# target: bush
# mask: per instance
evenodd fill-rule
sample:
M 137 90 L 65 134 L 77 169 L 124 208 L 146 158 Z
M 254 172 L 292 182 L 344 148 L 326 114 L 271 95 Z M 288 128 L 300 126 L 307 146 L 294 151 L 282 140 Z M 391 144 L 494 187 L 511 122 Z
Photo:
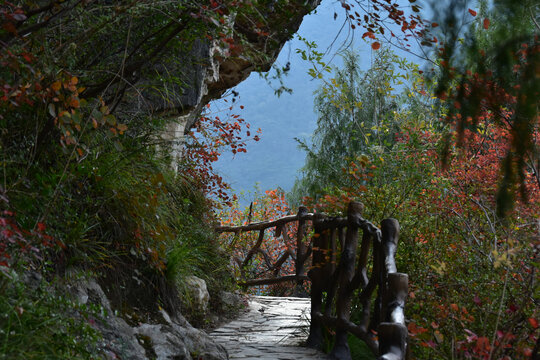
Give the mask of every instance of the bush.
M 8 271 L 4 267 L 0 274 L 0 335 L 1 339 L 0 348 L 0 359 L 20 360 L 45 359 L 55 360 L 66 359 L 96 359 L 100 358 L 96 344 L 99 334 L 91 325 L 96 317 L 96 310 L 83 305 L 79 305 L 63 295 L 61 290 L 44 281 L 23 279 L 15 271 Z M 27 272 L 25 276 L 37 276 L 37 273 Z

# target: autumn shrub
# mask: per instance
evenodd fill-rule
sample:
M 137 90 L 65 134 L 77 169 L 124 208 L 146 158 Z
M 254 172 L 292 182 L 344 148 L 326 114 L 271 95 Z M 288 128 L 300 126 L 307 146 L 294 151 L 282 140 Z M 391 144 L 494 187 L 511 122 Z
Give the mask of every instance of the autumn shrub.
M 529 200 L 517 201 L 512 212 L 504 219 L 497 217 L 496 190 L 497 172 L 493 165 L 505 151 L 504 134 L 486 126 L 483 130 L 468 136 L 472 143 L 464 151 L 455 153 L 455 158 L 448 170 L 436 172 L 432 177 L 432 189 L 428 188 L 418 201 L 409 205 L 415 217 L 427 219 L 426 223 L 415 231 L 414 240 L 424 244 L 419 246 L 428 258 L 429 269 L 414 286 L 415 301 L 422 305 L 414 307 L 412 314 L 422 306 L 424 317 L 417 317 L 412 325 L 412 339 L 428 349 L 422 356 L 437 356 L 443 358 L 451 354 L 459 358 L 491 359 L 526 358 L 532 353 L 538 338 L 537 307 L 534 300 L 538 287 L 535 267 L 538 262 L 536 221 L 540 210 L 538 198 L 539 190 L 534 184 L 532 176 L 527 181 Z M 423 321 L 428 305 L 432 313 L 431 321 Z
M 20 98 L 0 97 L 0 148 L 2 152 L 3 180 L 0 186 L 1 235 L 0 248 L 0 269 L 14 271 L 22 276 L 29 270 L 42 274 L 47 280 L 63 274 L 70 266 L 89 270 L 100 278 L 121 282 L 137 273 L 149 293 L 154 292 L 152 307 L 169 305 L 174 282 L 194 270 L 206 280 L 212 293 L 217 294 L 230 281 L 211 233 L 212 222 L 202 184 L 184 173 L 175 173 L 173 144 L 162 140 L 161 136 L 168 123 L 167 119 L 146 115 L 114 116 L 109 108 L 99 99 L 86 101 L 79 97 L 81 86 L 77 77 L 61 72 L 58 80 L 45 77 L 30 79 L 40 85 L 20 94 Z M 7 292 L 3 300 L 12 303 L 17 295 L 26 304 L 26 315 L 36 314 L 37 319 L 44 320 L 43 310 L 36 305 L 43 303 L 53 306 L 43 292 L 23 293 Z M 24 56 L 14 59 L 23 73 L 2 77 L 3 90 L 12 81 L 35 75 Z M 70 321 L 69 308 L 76 312 L 76 304 L 66 299 L 64 311 L 58 313 L 59 326 Z M 15 338 L 6 337 L 5 352 L 13 355 L 19 345 Z M 29 336 L 39 324 L 37 320 L 19 330 Z M 128 288 L 121 298 L 110 300 L 116 305 L 129 297 Z M 71 332 L 78 330 L 74 326 L 63 339 L 72 342 Z M 71 346 L 59 339 L 52 347 Z M 31 259 L 18 260 L 26 253 L 35 254 Z M 5 66 L 7 54 L 2 52 L 0 59 Z M 191 251 L 183 253 L 177 249 L 183 246 Z M 72 358 L 80 356 L 71 351 Z M 184 264 L 197 265 L 195 269 Z
M 212 297 L 217 298 L 221 290 L 234 288 L 227 267 L 227 257 L 220 252 L 213 233 L 213 218 L 210 212 L 210 204 L 198 183 L 173 170 L 170 147 L 155 136 L 163 124 L 149 121 L 146 126 L 141 126 L 118 137 L 97 130 L 80 137 L 86 147 L 84 157 L 62 151 L 62 146 L 48 145 L 47 155 L 37 162 L 6 162 L 6 191 L 2 192 L 2 214 L 0 218 L 0 269 L 14 272 L 22 276 L 31 269 L 49 280 L 73 267 L 89 270 L 99 278 L 106 279 L 107 286 L 124 289 L 123 293 L 110 292 L 110 300 L 114 307 L 123 305 L 123 300 L 134 299 L 130 292 L 142 288 L 146 289 L 146 297 L 153 302 L 140 303 L 155 310 L 158 306 L 177 311 L 179 303 L 176 290 L 187 275 L 196 275 L 206 280 Z M 72 318 L 72 314 L 79 314 L 78 305 L 67 297 L 59 299 L 63 290 L 59 288 L 48 298 L 46 292 L 8 291 L 2 295 L 2 301 L 12 306 L 11 315 L 16 316 L 13 309 L 20 303 L 28 320 L 17 331 L 17 336 L 6 337 L 3 345 L 8 358 L 91 358 L 92 343 L 100 336 L 94 332 L 92 337 L 84 335 L 88 330 L 83 320 Z M 28 348 L 29 354 L 16 357 L 19 346 L 41 328 L 40 322 L 47 322 L 47 317 L 51 317 L 50 324 L 58 327 L 58 331 L 43 332 L 43 339 L 36 337 L 36 349 Z M 54 301 L 63 301 L 63 307 L 53 314 Z M 55 338 L 48 349 L 42 349 L 48 336 Z M 25 284 L 1 282 L 12 289 Z M 3 156 L 15 158 L 18 154 L 6 151 Z M 19 172 L 21 163 L 28 171 Z M 184 313 L 188 317 L 190 309 L 184 308 Z M 30 257 L 19 260 L 27 252 Z M 10 321 L 21 320 L 12 316 Z M 134 278 L 141 282 L 137 287 Z
M 531 175 L 528 181 L 530 201 L 519 201 L 509 218 L 502 219 L 496 216 L 496 170 L 488 165 L 494 163 L 493 157 L 502 152 L 505 142 L 500 140 L 500 134 L 486 129 L 483 133 L 471 134 L 471 144 L 476 144 L 464 153 L 455 151 L 454 160 L 448 169 L 442 170 L 436 150 L 440 136 L 431 129 L 405 128 L 392 151 L 380 157 L 361 157 L 350 165 L 343 174 L 359 182 L 359 186 L 328 189 L 329 193 L 319 199 L 317 206 L 324 211 L 335 212 L 341 210 L 353 198 L 366 204 L 365 217 L 375 222 L 390 216 L 398 219 L 401 226 L 400 243 L 396 257 L 398 270 L 409 274 L 410 290 L 406 311 L 408 322 L 412 358 L 525 359 L 531 355 L 538 338 L 538 312 L 535 299 L 538 289 L 536 270 L 538 259 L 537 221 L 539 212 L 538 190 Z

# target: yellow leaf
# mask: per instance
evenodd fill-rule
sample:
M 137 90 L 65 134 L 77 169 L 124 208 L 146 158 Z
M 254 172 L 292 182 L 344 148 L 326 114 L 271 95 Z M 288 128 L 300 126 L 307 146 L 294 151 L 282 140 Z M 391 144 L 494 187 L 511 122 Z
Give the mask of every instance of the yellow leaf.
M 56 81 L 51 85 L 51 89 L 55 91 L 59 91 L 61 88 L 61 83 L 60 81 Z
M 80 106 L 79 100 L 76 98 L 71 98 L 70 102 L 70 106 L 74 108 L 79 108 Z
M 118 130 L 120 135 L 121 135 L 128 129 L 127 125 L 123 124 L 118 124 L 117 127 Z

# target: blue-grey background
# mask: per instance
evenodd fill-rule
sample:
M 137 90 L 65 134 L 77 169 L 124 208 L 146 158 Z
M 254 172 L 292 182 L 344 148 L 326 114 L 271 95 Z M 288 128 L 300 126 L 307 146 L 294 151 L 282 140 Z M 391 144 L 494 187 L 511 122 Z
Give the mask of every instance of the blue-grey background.
M 235 111 L 251 124 L 252 129 L 262 128 L 262 133 L 260 142 L 249 142 L 246 153 L 234 155 L 228 153 L 223 155 L 214 167 L 230 185 L 237 194 L 244 194 L 243 204 L 249 203 L 251 196 L 250 192 L 254 190 L 256 184 L 263 190 L 279 187 L 287 191 L 291 189 L 304 163 L 305 153 L 297 147 L 295 137 L 309 139 L 316 126 L 316 116 L 313 110 L 313 93 L 321 83 L 321 80 L 312 80 L 307 72 L 311 65 L 296 53 L 296 49 L 306 49 L 306 45 L 295 37 L 284 46 L 277 61 L 278 65 L 284 66 L 290 61 L 290 72 L 284 79 L 286 86 L 294 89 L 292 94 L 283 93 L 279 98 L 274 93 L 274 89 L 259 74 L 254 73 L 234 89 L 240 94 L 237 103 L 244 106 L 243 111 L 236 106 Z M 370 44 L 361 39 L 361 30 L 350 34 L 347 26 L 343 27 L 345 13 L 341 7 L 341 3 L 330 0 L 324 0 L 316 12 L 305 17 L 298 34 L 310 41 L 315 41 L 320 52 L 329 52 L 324 61 L 334 66 L 341 65 L 339 53 L 345 45 L 352 44 L 347 48 L 354 49 L 360 56 L 363 71 L 369 69 L 372 50 Z M 417 61 L 414 57 L 400 52 L 411 60 Z

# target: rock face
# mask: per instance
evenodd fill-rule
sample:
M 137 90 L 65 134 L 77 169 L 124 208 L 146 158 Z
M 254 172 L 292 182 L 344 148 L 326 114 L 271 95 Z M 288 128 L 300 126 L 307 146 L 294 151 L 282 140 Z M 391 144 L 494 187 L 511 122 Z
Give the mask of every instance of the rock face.
M 103 334 L 103 342 L 99 345 L 107 359 L 115 359 L 143 360 L 150 359 L 164 360 L 181 359 L 189 360 L 194 359 L 223 360 L 228 359 L 227 351 L 221 346 L 217 344 L 204 332 L 193 327 L 180 315 L 172 317 L 164 310 L 160 310 L 159 316 L 151 323 L 136 322 L 132 325 L 116 314 L 111 307 L 109 300 L 100 286 L 94 279 L 80 279 L 71 282 L 67 286 L 70 293 L 82 304 L 90 303 L 100 305 L 105 311 L 103 318 L 95 321 L 95 327 Z
M 270 1 L 265 9 L 257 9 L 267 19 L 264 28 L 255 29 L 254 25 L 255 21 L 247 15 L 230 16 L 228 23 L 224 24 L 225 32 L 232 32 L 234 40 L 241 44 L 244 52 L 234 53 L 223 49 L 218 40 L 196 40 L 187 54 L 175 54 L 166 58 L 154 67 L 152 73 L 160 74 L 159 78 L 174 76 L 181 78 L 183 84 L 181 88 L 174 85 L 168 90 L 169 94 L 166 98 L 154 95 L 144 89 L 160 87 L 164 84 L 155 84 L 143 79 L 136 85 L 128 98 L 135 99 L 141 110 L 150 107 L 152 111 L 169 117 L 173 120 L 163 136 L 164 140 L 172 142 L 176 157 L 181 157 L 183 137 L 195 124 L 204 106 L 244 80 L 254 71 L 268 71 L 276 59 L 283 46 L 298 29 L 305 15 L 316 8 L 320 0 L 301 1 L 291 0 L 289 1 Z M 127 107 L 134 107 L 130 101 Z
M 262 28 L 255 29 L 254 21 L 248 14 L 229 16 L 229 21 L 224 26 L 234 34 L 233 39 L 242 45 L 245 50 L 237 53 L 223 50 L 218 41 L 196 41 L 187 55 L 183 55 L 183 64 L 191 64 L 186 68 L 171 68 L 167 63 L 159 64 L 164 74 L 182 74 L 186 85 L 179 93 L 179 97 L 156 108 L 163 112 L 169 112 L 176 109 L 180 114 L 179 125 L 186 132 L 194 125 L 202 108 L 210 101 L 218 98 L 227 90 L 235 86 L 244 80 L 254 71 L 268 71 L 278 56 L 283 46 L 299 28 L 304 16 L 316 8 L 321 0 L 308 0 L 304 1 L 290 0 L 288 1 L 269 1 L 265 9 L 256 9 L 266 18 L 266 25 Z
M 210 299 L 209 293 L 207 289 L 206 282 L 202 279 L 195 276 L 189 276 L 185 278 L 186 292 L 185 297 L 188 298 L 184 300 L 189 303 L 194 311 L 198 311 L 204 314 L 207 312 Z

